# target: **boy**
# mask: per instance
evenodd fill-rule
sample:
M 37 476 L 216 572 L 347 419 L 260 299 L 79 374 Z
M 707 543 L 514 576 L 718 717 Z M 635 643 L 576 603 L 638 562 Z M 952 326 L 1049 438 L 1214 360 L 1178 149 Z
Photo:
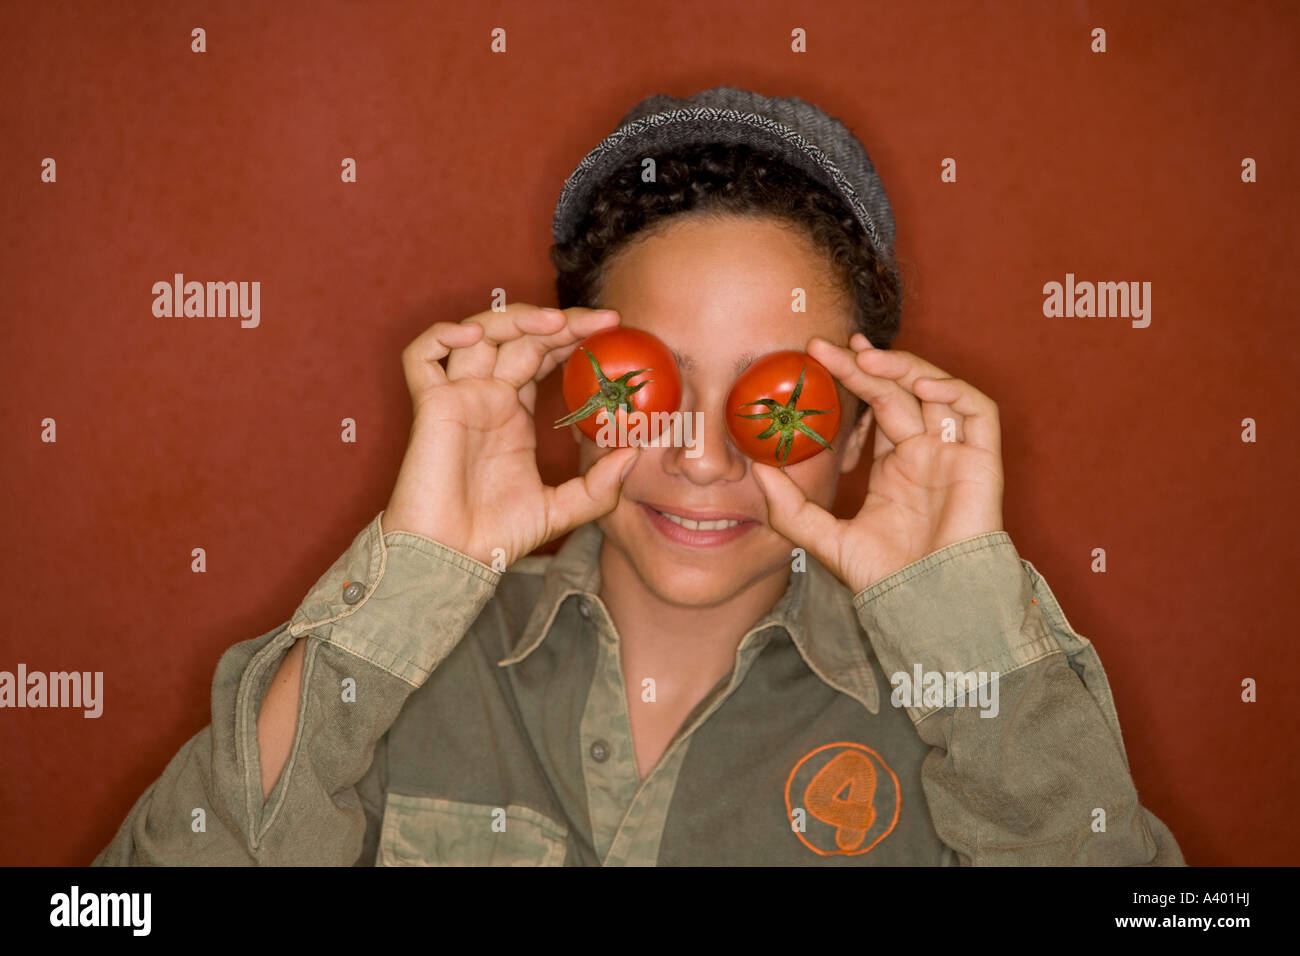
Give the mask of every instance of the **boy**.
M 901 312 L 890 206 L 865 150 L 841 123 L 806 103 L 721 87 L 681 101 L 659 95 L 639 104 L 569 178 L 556 209 L 554 258 L 561 311 L 520 305 L 429 328 L 402 355 L 416 421 L 390 501 L 278 629 L 227 651 L 214 679 L 213 722 L 187 744 L 138 803 L 97 863 L 625 865 L 684 864 L 1182 864 L 1170 831 L 1137 801 L 1107 681 L 1091 644 L 1073 632 L 1043 579 L 1016 552 L 1001 524 L 1002 469 L 997 406 L 973 387 L 909 353 L 888 350 Z M 533 415 L 537 384 L 593 333 L 617 325 L 649 331 L 670 347 L 682 372 L 682 409 L 703 416 L 698 455 L 677 447 L 606 448 L 579 434 L 581 476 L 548 489 L 537 474 Z M 805 351 L 834 375 L 844 416 L 829 449 L 779 470 L 747 459 L 727 435 L 725 405 L 730 387 L 749 364 L 776 350 Z M 874 423 L 873 466 L 863 509 L 847 522 L 829 515 L 839 475 L 856 466 Z M 543 543 L 571 531 L 557 556 L 526 556 Z M 196 833 L 190 819 L 202 806 L 208 825 Z

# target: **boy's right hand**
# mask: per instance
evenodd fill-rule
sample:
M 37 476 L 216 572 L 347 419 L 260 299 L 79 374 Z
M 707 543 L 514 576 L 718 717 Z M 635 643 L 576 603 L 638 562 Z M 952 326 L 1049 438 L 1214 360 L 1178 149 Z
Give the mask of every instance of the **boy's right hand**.
M 582 339 L 619 323 L 618 313 L 575 307 L 560 311 L 516 302 L 502 312 L 486 311 L 457 323 L 437 322 L 413 341 L 401 356 L 415 411 L 406 454 L 381 522 L 383 534 L 397 529 L 419 533 L 499 570 L 553 538 L 611 511 L 618 503 L 624 467 L 636 460 L 637 449 L 613 449 L 583 474 L 553 488 L 542 484 L 536 461 L 536 440 L 533 418 L 538 382 L 569 357 Z

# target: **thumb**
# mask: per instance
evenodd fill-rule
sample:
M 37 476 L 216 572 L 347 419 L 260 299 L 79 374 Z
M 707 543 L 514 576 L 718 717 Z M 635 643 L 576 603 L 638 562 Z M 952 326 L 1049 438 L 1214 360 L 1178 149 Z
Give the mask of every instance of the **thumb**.
M 752 469 L 767 500 L 769 525 L 779 534 L 803 548 L 825 563 L 828 548 L 839 536 L 839 520 L 805 496 L 802 490 L 779 468 L 753 461 Z
M 614 509 L 618 502 L 623 480 L 639 456 L 640 448 L 634 447 L 612 451 L 601 458 L 584 474 L 568 480 L 553 490 L 549 489 L 549 524 L 555 535 L 600 517 Z

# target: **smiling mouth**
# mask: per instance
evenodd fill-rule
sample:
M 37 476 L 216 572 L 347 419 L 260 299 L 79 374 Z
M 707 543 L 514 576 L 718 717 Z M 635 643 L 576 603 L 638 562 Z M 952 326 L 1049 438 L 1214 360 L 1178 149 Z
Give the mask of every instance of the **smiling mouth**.
M 697 513 L 694 516 L 672 512 L 643 502 L 643 506 L 654 512 L 668 521 L 689 531 L 723 531 L 745 524 L 757 523 L 749 519 L 726 515 L 704 515 Z
M 668 512 L 659 511 L 661 515 L 674 523 L 691 530 L 722 530 L 737 526 L 743 522 L 732 520 L 696 521 L 681 517 Z

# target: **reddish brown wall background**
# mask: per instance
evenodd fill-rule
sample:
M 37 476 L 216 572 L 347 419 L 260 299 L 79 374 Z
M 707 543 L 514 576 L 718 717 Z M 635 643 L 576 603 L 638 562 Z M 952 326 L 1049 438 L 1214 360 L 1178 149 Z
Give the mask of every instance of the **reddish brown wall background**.
M 833 3 L 279 3 L 8 3 L 0 12 L 0 351 L 3 529 L 0 669 L 104 671 L 104 716 L 65 710 L 0 710 L 0 863 L 79 864 L 91 860 L 178 747 L 208 722 L 210 680 L 221 652 L 286 620 L 311 585 L 387 501 L 411 423 L 399 352 L 431 322 L 481 312 L 498 285 L 514 300 L 554 304 L 548 228 L 562 180 L 634 102 L 656 91 L 685 95 L 721 83 L 809 99 L 846 121 L 868 147 L 893 201 L 908 297 L 898 343 L 987 392 L 1000 404 L 1007 477 L 1006 526 L 1021 554 L 1044 573 L 1077 630 L 1094 640 L 1109 673 L 1142 801 L 1171 826 L 1191 864 L 1292 863 L 1300 849 L 1291 797 L 1297 785 L 1296 486 L 1296 99 L 1300 14 L 1291 2 Z M 1124 319 L 1044 318 L 1042 285 L 1070 272 L 1080 280 L 1152 282 L 1152 325 L 1136 330 Z M 152 284 L 178 272 L 198 281 L 261 281 L 261 321 L 154 318 Z M 574 469 L 572 443 L 547 433 L 543 477 L 558 481 Z M 866 467 L 842 490 L 840 514 L 861 501 Z M 538 418 L 559 415 L 558 375 L 550 378 Z M 508 53 L 489 52 L 491 28 L 507 28 Z M 357 158 L 359 182 L 340 183 L 342 158 Z M 339 442 L 342 418 L 358 421 L 358 444 Z M 190 550 L 207 548 L 208 573 L 190 572 Z M 189 52 L 193 27 L 207 29 L 207 53 Z M 807 30 L 808 53 L 790 52 L 792 28 Z M 1107 549 L 1108 573 L 1089 571 L 1094 547 Z M 958 160 L 958 182 L 940 182 L 943 158 Z M 1242 678 L 1258 681 L 1258 703 L 1241 702 Z M 40 182 L 43 158 L 57 160 L 58 183 Z M 1241 182 L 1242 158 L 1258 162 L 1258 183 Z M 1108 53 L 1089 52 L 1095 27 L 1106 29 Z M 57 444 L 40 441 L 43 418 L 57 420 Z M 1240 440 L 1245 417 L 1258 422 L 1258 442 Z

